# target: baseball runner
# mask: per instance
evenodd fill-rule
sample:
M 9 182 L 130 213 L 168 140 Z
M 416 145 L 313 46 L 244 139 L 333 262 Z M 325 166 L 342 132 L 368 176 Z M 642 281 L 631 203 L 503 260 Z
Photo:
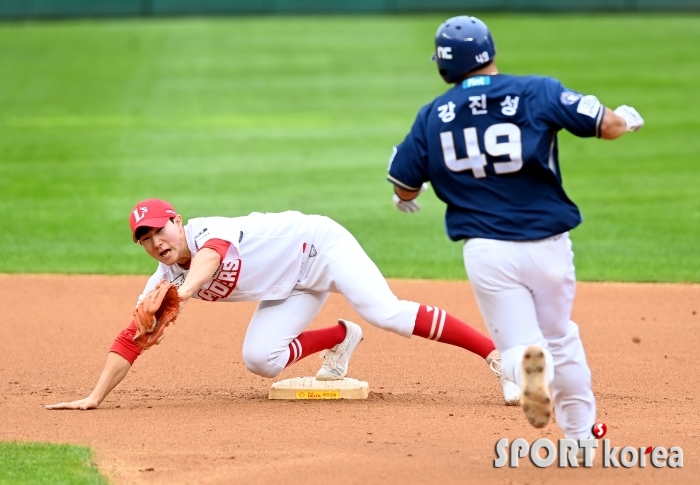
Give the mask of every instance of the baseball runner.
M 582 222 L 579 210 L 563 190 L 558 158 L 557 132 L 563 128 L 577 136 L 614 139 L 643 127 L 644 121 L 636 110 L 623 105 L 613 111 L 603 106 L 595 96 L 581 94 L 565 87 L 557 80 L 549 77 L 500 75 L 495 62 L 495 45 L 487 26 L 477 18 L 462 15 L 445 21 L 436 32 L 434 58 L 443 81 L 455 85 L 420 110 L 411 130 L 403 142 L 394 148 L 388 171 L 388 180 L 395 185 L 394 203 L 402 212 L 416 212 L 420 207 L 416 199 L 430 181 L 438 198 L 447 205 L 445 223 L 448 236 L 455 241 L 464 240 L 463 253 L 465 266 L 481 312 L 502 359 L 503 373 L 523 389 L 521 404 L 529 423 L 540 429 L 550 421 L 553 399 L 557 422 L 568 439 L 589 439 L 596 414 L 596 404 L 591 388 L 591 376 L 577 325 L 569 319 L 575 292 L 575 276 L 572 247 L 568 232 Z
M 130 215 L 130 224 L 134 241 L 139 243 L 148 254 L 160 263 L 147 283 L 137 305 L 138 328 L 134 321 L 114 340 L 98 383 L 88 397 L 77 401 L 48 405 L 48 409 L 94 409 L 125 376 L 144 347 L 159 342 L 162 335 L 143 341 L 144 333 L 151 331 L 151 310 L 142 306 L 158 306 L 168 291 L 175 291 L 181 307 L 191 298 L 214 302 L 260 301 L 247 330 L 242 350 L 245 366 L 255 374 L 266 377 L 276 377 L 284 368 L 314 353 L 325 351 L 323 363 L 315 378 L 322 380 L 336 380 L 346 377 L 350 357 L 362 339 L 362 328 L 355 323 L 341 319 L 338 324 L 317 330 L 306 330 L 332 292 L 343 294 L 360 316 L 373 325 L 406 337 L 416 336 L 461 347 L 481 356 L 498 377 L 507 404 L 517 403 L 521 390 L 502 376 L 498 354 L 492 341 L 442 309 L 399 299 L 393 294 L 383 276 L 352 235 L 339 224 L 326 217 L 290 211 L 273 214 L 254 213 L 243 217 L 208 217 L 192 219 L 185 225 L 170 203 L 159 199 L 149 199 L 137 203 Z

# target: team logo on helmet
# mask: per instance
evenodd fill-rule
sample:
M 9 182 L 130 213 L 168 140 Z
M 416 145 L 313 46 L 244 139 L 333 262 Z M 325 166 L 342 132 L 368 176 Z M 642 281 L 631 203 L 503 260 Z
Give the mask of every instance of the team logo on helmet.
M 452 48 L 450 47 L 444 47 L 438 46 L 437 49 L 437 58 L 442 59 L 451 59 L 453 58 L 452 53 Z

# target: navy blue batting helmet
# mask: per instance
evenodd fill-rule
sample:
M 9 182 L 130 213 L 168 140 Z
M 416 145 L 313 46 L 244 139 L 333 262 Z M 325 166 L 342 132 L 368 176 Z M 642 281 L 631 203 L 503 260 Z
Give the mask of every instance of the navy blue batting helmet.
M 439 26 L 435 39 L 436 51 L 432 58 L 437 63 L 440 76 L 448 83 L 454 83 L 460 80 L 465 74 L 490 62 L 496 54 L 495 45 L 487 26 L 477 18 L 469 16 L 457 16 L 449 19 Z

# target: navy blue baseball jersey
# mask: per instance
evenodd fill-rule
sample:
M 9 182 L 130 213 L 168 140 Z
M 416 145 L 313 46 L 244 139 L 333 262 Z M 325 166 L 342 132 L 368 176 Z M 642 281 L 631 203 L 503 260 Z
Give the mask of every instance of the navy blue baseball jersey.
M 469 77 L 421 109 L 411 130 L 404 141 L 395 148 L 389 166 L 388 180 L 401 188 L 414 191 L 419 189 L 423 182 L 430 181 L 437 196 L 447 204 L 445 223 L 448 235 L 453 241 L 476 237 L 504 240 L 538 240 L 570 230 L 581 222 L 580 211 L 564 192 L 558 161 L 557 132 L 563 128 L 580 137 L 598 136 L 604 109 L 596 97 L 583 95 L 567 89 L 557 79 L 535 76 L 498 75 Z

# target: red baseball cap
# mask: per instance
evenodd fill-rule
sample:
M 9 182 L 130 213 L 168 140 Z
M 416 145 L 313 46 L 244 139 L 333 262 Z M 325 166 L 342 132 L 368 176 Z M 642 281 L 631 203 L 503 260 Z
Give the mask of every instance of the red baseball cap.
M 164 227 L 169 220 L 177 215 L 172 205 L 166 201 L 154 198 L 141 201 L 136 204 L 129 217 L 129 220 L 132 232 L 132 237 L 134 242 L 138 242 L 135 236 L 136 229 L 144 226 L 158 228 Z

